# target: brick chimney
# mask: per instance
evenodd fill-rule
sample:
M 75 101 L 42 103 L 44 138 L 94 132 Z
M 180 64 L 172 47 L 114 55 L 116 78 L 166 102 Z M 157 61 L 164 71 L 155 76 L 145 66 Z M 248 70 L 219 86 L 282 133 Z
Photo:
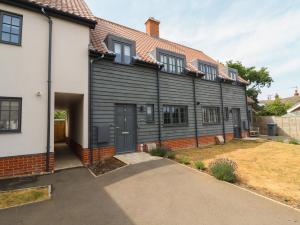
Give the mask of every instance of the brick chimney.
M 295 96 L 299 96 L 298 88 L 297 90 L 296 88 L 294 95 Z
M 156 18 L 151 17 L 145 22 L 146 28 L 146 33 L 151 36 L 157 38 L 159 37 L 159 27 L 160 21 L 155 19 Z

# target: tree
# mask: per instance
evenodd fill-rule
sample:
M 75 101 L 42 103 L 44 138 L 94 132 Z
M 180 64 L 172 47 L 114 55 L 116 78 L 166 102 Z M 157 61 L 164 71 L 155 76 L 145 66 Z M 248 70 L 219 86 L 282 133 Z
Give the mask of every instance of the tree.
M 257 102 L 258 102 L 258 95 L 261 94 L 261 89 L 265 87 L 270 87 L 273 81 L 272 77 L 271 77 L 267 68 L 263 67 L 259 69 L 255 67 L 247 67 L 243 65 L 240 61 L 233 61 L 231 60 L 226 62 L 226 63 L 228 67 L 237 69 L 240 76 L 244 79 L 250 82 L 250 84 L 248 88 L 247 89 L 247 95 L 253 99 Z
M 274 98 L 276 99 L 270 103 L 267 103 L 258 114 L 261 116 L 282 116 L 286 114 L 288 109 L 293 105 L 289 103 L 283 103 L 278 95 Z
M 55 111 L 54 115 L 54 119 L 66 119 L 67 113 L 66 111 Z

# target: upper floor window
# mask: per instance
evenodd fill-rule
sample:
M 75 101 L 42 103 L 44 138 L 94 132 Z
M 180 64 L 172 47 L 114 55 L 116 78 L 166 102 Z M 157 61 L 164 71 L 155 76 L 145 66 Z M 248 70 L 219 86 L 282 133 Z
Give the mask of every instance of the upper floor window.
M 237 80 L 237 72 L 233 70 L 230 70 L 229 68 L 229 77 L 233 80 Z
M 124 43 L 113 41 L 114 51 L 115 55 L 116 53 L 115 62 L 120 63 L 126 64 L 130 64 L 131 62 L 132 55 L 131 50 L 131 45 Z
M 164 66 L 162 69 L 162 71 L 171 73 L 175 73 L 180 74 L 184 72 L 184 59 L 179 57 L 178 57 L 163 53 L 160 53 L 160 61 Z
M 217 79 L 217 68 L 214 66 L 202 63 L 200 63 L 199 66 L 199 70 L 203 73 L 205 74 L 204 79 L 208 80 L 212 80 L 213 81 Z
M 0 97 L 0 133 L 3 132 L 20 132 L 21 130 L 21 98 L 8 98 Z
M 164 125 L 176 126 L 185 125 L 188 123 L 188 107 L 186 106 L 180 106 L 164 105 L 163 108 L 163 113 Z
M 21 45 L 22 22 L 22 16 L 17 15 L 1 11 L 0 12 L 0 42 L 5 43 L 19 45 Z

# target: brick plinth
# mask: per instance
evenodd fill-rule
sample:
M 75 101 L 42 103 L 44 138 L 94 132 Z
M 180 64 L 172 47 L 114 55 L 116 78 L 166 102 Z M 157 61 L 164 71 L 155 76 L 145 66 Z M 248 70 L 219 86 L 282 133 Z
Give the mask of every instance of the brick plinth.
M 196 147 L 196 138 L 194 137 L 190 137 L 188 138 L 182 138 L 174 139 L 164 140 L 162 141 L 162 145 L 167 148 L 173 150 L 183 148 L 191 148 Z
M 46 172 L 46 154 L 44 153 L 42 154 L 24 155 L 20 156 L 6 157 L 0 158 L 0 177 L 10 177 L 17 176 L 30 175 L 41 174 Z M 53 172 L 54 170 L 54 153 L 50 153 L 50 171 Z

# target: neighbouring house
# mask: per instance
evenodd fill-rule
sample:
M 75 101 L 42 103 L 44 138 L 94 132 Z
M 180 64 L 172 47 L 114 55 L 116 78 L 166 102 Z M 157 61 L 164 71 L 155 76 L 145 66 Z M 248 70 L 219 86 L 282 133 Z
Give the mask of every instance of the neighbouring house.
M 85 166 L 116 154 L 146 150 L 149 146 L 162 145 L 170 149 L 196 147 L 200 145 L 216 143 L 216 136 L 222 135 L 226 141 L 247 136 L 249 131 L 250 123 L 248 110 L 249 106 L 245 91 L 248 82 L 238 76 L 237 70 L 225 66 L 200 51 L 161 38 L 159 34 L 159 21 L 150 17 L 146 22 L 146 32 L 139 31 L 93 16 L 84 0 L 5 0 L 0 2 L 0 73 L 2 80 L 0 84 L 0 177 L 13 176 L 53 172 L 56 159 L 54 139 L 54 110 L 62 110 L 67 112 L 67 142 Z
M 83 0 L 74 0 L 74 4 L 68 4 L 72 1 L 36 0 L 1 0 L 0 5 L 0 74 L 1 78 L 0 87 L 0 177 L 7 176 L 12 176 L 53 171 L 54 167 L 54 109 L 67 109 L 70 113 L 70 138 L 74 140 L 84 148 L 88 148 L 88 89 L 90 29 L 94 28 L 96 23 L 91 12 Z M 49 30 L 51 24 L 52 30 L 50 40 L 52 40 L 51 59 L 49 55 Z M 51 80 L 47 77 L 51 74 Z
M 280 98 L 281 102 L 290 104 L 291 106 L 287 111 L 288 114 L 293 115 L 300 115 L 300 97 L 298 89 L 296 89 L 292 97 L 282 98 L 281 99 Z M 263 100 L 259 101 L 260 105 L 265 105 L 273 102 L 275 100 Z

